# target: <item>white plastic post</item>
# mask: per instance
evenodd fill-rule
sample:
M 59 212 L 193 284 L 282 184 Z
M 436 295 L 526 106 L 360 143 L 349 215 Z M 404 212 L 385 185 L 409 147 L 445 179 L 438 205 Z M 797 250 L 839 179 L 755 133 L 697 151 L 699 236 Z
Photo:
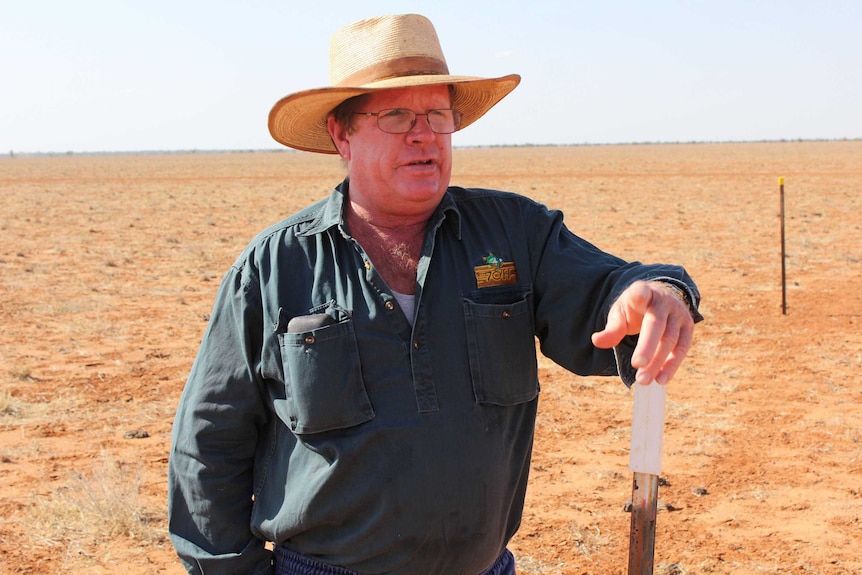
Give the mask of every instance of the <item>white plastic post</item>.
M 628 575 L 653 575 L 656 521 L 658 497 L 658 488 L 661 465 L 665 411 L 666 387 L 653 382 L 648 385 L 634 384 L 634 409 L 630 456 L 630 469 L 633 473 L 633 480 Z
M 654 382 L 648 385 L 634 384 L 634 404 L 630 456 L 630 472 L 641 473 L 659 476 L 661 472 L 661 467 L 665 414 L 666 386 Z

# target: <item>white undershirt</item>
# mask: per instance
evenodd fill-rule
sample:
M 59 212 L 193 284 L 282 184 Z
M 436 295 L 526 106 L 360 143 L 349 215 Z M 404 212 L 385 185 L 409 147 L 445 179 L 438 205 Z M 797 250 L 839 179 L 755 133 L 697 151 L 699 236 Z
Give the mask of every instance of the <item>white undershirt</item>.
M 409 323 L 413 326 L 414 322 L 415 295 L 403 294 L 392 289 L 393 294 L 404 314 Z

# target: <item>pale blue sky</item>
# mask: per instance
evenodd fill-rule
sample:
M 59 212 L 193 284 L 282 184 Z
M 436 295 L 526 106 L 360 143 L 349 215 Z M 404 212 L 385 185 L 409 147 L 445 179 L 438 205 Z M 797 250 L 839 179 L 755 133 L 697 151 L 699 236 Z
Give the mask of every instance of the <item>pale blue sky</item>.
M 454 145 L 556 144 L 861 138 L 862 129 L 862 3 L 858 0 L 814 1 L 729 1 L 425 0 L 421 2 L 384 0 L 250 0 L 229 2 L 225 0 L 0 0 L 0 153 L 25 152 L 257 149 L 278 148 L 265 127 L 269 108 L 286 93 L 328 84 L 328 42 L 338 26 L 372 15 L 418 11 L 434 21 L 452 73 L 485 76 L 521 73 L 522 84 L 484 118 L 453 137 Z

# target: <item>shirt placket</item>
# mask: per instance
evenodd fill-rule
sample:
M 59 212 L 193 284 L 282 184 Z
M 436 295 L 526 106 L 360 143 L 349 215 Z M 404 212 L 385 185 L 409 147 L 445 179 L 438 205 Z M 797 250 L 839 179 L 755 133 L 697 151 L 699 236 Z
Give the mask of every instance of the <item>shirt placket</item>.
M 433 375 L 433 363 L 430 345 L 426 345 L 429 323 L 427 305 L 423 307 L 424 288 L 434 249 L 437 232 L 442 222 L 441 215 L 429 228 L 417 268 L 417 281 L 415 321 L 412 332 L 411 351 L 411 360 L 413 372 L 414 391 L 419 412 L 433 412 L 439 410 L 438 398 Z

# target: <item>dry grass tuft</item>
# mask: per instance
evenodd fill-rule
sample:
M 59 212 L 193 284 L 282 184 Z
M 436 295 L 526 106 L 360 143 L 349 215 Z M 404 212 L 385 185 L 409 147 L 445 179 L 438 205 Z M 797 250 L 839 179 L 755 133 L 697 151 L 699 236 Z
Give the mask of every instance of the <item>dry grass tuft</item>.
M 8 389 L 3 389 L 0 393 L 0 416 L 12 416 L 20 414 L 21 408 L 20 403 L 14 398 Z
M 23 381 L 33 380 L 32 372 L 32 368 L 27 365 L 19 365 L 14 367 L 8 371 L 9 374 L 14 380 Z
M 72 553 L 86 554 L 85 550 L 107 539 L 125 537 L 148 541 L 155 539 L 156 535 L 139 497 L 143 478 L 143 469 L 141 465 L 117 461 L 104 454 L 89 473 L 73 473 L 67 486 L 54 490 L 49 497 L 38 502 L 32 507 L 29 525 L 37 536 L 47 545 L 64 547 Z
M 687 575 L 687 572 L 680 563 L 659 563 L 656 567 L 656 575 Z
M 573 521 L 570 525 L 570 533 L 574 541 L 575 547 L 577 548 L 580 555 L 588 557 L 600 552 L 609 544 L 610 540 L 607 536 L 602 533 L 598 525 L 593 525 L 586 527 L 581 527 L 578 523 Z
M 564 564 L 553 565 L 536 559 L 528 555 L 516 555 L 517 572 L 521 575 L 561 575 L 566 572 Z

